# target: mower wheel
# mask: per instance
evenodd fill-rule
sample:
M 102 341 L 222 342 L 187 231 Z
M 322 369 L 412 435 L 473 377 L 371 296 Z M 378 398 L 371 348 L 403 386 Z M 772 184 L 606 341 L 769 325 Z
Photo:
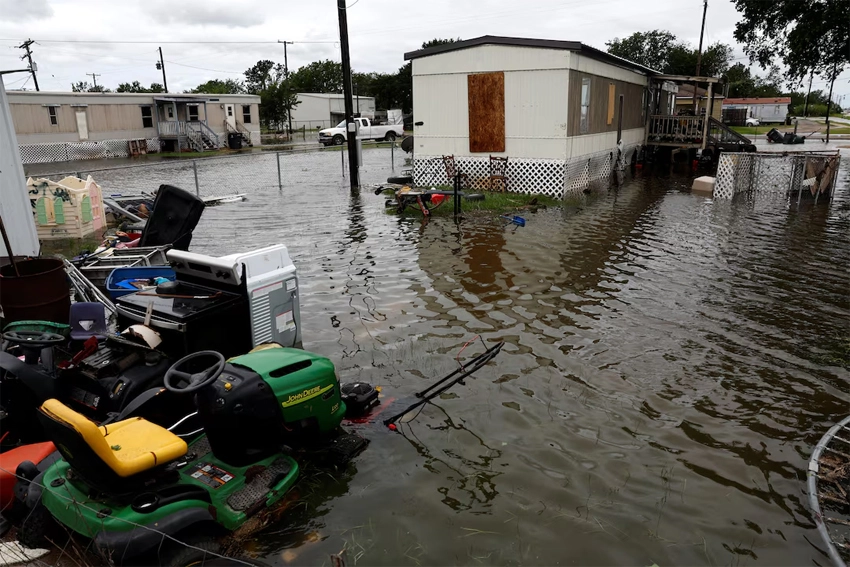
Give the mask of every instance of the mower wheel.
M 485 200 L 485 195 L 476 193 L 472 193 L 470 194 L 466 194 L 463 198 L 467 201 L 481 201 Z
M 69 537 L 66 531 L 61 528 L 47 509 L 40 501 L 27 515 L 18 531 L 17 537 L 20 543 L 25 547 L 32 549 L 44 548 L 50 545 L 51 541 L 61 546 L 61 537 Z
M 159 566 L 164 567 L 186 567 L 206 564 L 219 557 L 220 551 L 220 544 L 212 537 L 199 534 L 184 538 L 179 534 L 174 538 L 186 545 L 172 541 L 159 552 Z

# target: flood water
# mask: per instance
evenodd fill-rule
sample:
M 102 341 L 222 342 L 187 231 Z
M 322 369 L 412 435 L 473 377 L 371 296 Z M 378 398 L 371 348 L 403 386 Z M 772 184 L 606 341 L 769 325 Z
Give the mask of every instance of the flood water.
M 330 554 L 345 550 L 345 565 L 811 565 L 828 563 L 806 502 L 805 469 L 813 446 L 833 422 L 850 413 L 850 374 L 846 356 L 850 332 L 850 155 L 846 149 L 835 201 L 797 204 L 778 199 L 716 201 L 689 193 L 690 177 L 628 177 L 622 186 L 596 191 L 579 204 L 526 214 L 527 226 L 515 229 L 489 218 L 420 220 L 384 214 L 384 198 L 367 191 L 351 197 L 336 154 L 286 156 L 284 189 L 269 180 L 251 186 L 248 202 L 207 208 L 193 240 L 192 251 L 218 255 L 285 242 L 299 270 L 304 348 L 332 358 L 343 381 L 361 380 L 382 386 L 385 397 L 407 396 L 453 369 L 458 350 L 474 336 L 507 344 L 494 362 L 394 433 L 379 428 L 362 430 L 372 443 L 345 471 L 306 476 L 296 488 L 297 503 L 247 547 L 269 564 L 330 564 Z M 363 182 L 380 182 L 391 173 L 388 150 L 364 151 Z M 275 168 L 273 155 L 251 158 L 254 172 Z M 482 350 L 477 343 L 466 348 L 461 359 Z

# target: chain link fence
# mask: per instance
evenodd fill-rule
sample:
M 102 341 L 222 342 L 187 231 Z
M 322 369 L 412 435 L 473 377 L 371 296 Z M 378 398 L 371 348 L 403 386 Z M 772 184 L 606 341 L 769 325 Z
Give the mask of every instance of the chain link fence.
M 287 151 L 283 152 L 257 151 L 237 155 L 190 159 L 161 159 L 145 163 L 111 167 L 87 168 L 85 162 L 73 164 L 74 168 L 66 168 L 62 171 L 44 171 L 44 166 L 26 171 L 29 177 L 50 179 L 56 182 L 69 175 L 84 179 L 89 175 L 100 185 L 104 196 L 131 196 L 154 192 L 163 184 L 173 185 L 194 192 L 202 198 L 243 194 L 249 197 L 260 188 L 282 188 L 305 175 L 329 175 L 340 176 L 347 171 L 347 153 L 341 148 L 329 149 L 312 149 L 308 152 Z M 394 142 L 378 149 L 379 156 L 373 155 L 374 149 L 364 150 L 364 162 L 385 162 L 387 166 L 399 167 L 406 156 Z
M 836 181 L 841 158 L 837 152 L 808 152 L 788 153 L 760 152 L 758 153 L 722 153 L 719 161 L 714 192 L 715 198 L 730 199 L 740 193 L 796 194 L 798 202 L 802 197 L 803 193 L 807 191 L 817 199 L 821 194 L 832 196 Z

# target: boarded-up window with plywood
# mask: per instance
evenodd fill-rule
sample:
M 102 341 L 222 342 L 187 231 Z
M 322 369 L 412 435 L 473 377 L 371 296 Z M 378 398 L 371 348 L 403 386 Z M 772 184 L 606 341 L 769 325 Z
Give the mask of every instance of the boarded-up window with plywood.
M 491 73 L 473 74 L 468 76 L 469 152 L 505 152 L 505 119 L 504 72 Z

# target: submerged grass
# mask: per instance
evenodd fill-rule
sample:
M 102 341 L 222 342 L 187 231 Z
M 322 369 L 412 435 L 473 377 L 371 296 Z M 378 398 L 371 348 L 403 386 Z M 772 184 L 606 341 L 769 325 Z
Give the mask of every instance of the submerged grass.
M 544 195 L 534 194 L 522 194 L 498 192 L 467 190 L 466 194 L 479 194 L 484 195 L 484 199 L 479 201 L 472 201 L 462 198 L 462 204 L 461 208 L 463 216 L 470 217 L 489 216 L 493 214 L 517 214 L 521 216 L 521 212 L 535 212 L 540 209 L 562 205 L 560 201 Z M 432 217 L 451 217 L 454 211 L 451 197 L 429 212 Z M 422 217 L 422 212 L 415 204 L 406 208 L 402 214 L 406 215 Z M 396 214 L 396 207 L 387 207 L 386 211 L 390 214 Z M 395 195 L 393 190 L 388 190 L 383 193 L 390 198 Z M 441 190 L 452 190 L 448 187 L 436 187 Z

